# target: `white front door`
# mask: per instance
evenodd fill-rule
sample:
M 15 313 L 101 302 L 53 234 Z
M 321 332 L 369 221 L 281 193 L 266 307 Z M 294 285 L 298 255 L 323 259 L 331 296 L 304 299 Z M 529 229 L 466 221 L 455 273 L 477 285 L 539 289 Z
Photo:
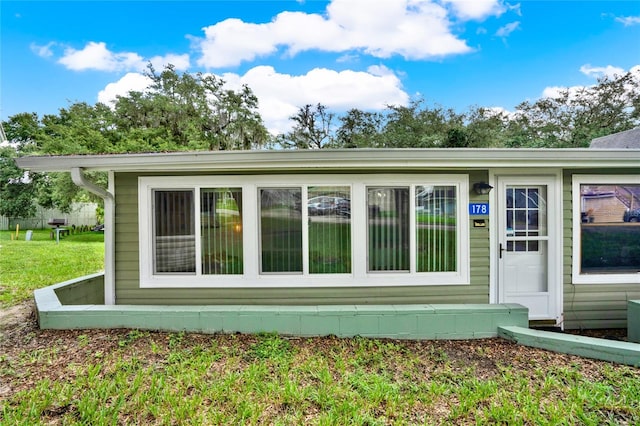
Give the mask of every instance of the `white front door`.
M 521 177 L 511 176 L 498 177 L 498 270 L 498 297 L 500 303 L 518 303 L 528 307 L 530 320 L 560 320 L 558 297 L 562 284 L 556 272 L 559 264 L 558 257 L 559 220 L 556 215 L 561 213 L 560 207 L 557 203 L 556 180 L 554 176 Z

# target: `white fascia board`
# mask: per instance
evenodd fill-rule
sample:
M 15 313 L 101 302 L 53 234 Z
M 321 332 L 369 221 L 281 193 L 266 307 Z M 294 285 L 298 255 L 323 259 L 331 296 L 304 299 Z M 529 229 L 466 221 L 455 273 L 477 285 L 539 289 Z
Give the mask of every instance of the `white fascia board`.
M 235 172 L 264 170 L 297 171 L 314 170 L 358 171 L 388 169 L 402 170 L 437 169 L 461 170 L 477 168 L 545 168 L 554 167 L 577 168 L 605 168 L 610 167 L 637 168 L 640 163 L 640 150 L 544 149 L 352 149 L 347 150 L 247 151 L 217 151 L 133 154 L 51 156 L 32 156 L 15 159 L 19 167 L 36 172 L 67 171 L 79 167 L 89 171 L 107 170 L 121 172 L 157 172 L 206 171 Z

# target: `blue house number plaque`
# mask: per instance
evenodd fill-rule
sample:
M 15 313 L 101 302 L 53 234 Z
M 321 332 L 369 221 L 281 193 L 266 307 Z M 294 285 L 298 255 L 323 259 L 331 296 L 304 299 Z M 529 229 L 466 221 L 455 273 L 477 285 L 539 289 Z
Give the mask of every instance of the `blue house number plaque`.
M 469 215 L 488 215 L 489 213 L 489 203 L 469 203 Z

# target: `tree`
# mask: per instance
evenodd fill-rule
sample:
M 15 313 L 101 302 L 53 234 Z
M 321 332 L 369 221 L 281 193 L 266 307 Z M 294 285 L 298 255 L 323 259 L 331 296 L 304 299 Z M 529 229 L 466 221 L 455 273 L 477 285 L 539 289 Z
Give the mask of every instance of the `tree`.
M 450 129 L 454 128 L 461 129 L 464 124 L 464 116 L 456 113 L 453 109 L 445 109 L 439 106 L 435 106 L 431 108 L 425 106 L 424 99 L 412 100 L 409 106 L 388 106 L 389 112 L 383 134 L 383 146 L 390 148 L 402 148 L 406 147 L 419 148 L 429 148 L 446 147 L 450 137 L 458 137 L 453 134 L 449 135 Z
M 308 104 L 300 108 L 296 115 L 289 117 L 294 123 L 292 130 L 286 134 L 281 136 L 279 140 L 280 145 L 284 148 L 293 149 L 319 149 L 334 146 L 333 132 L 332 123 L 335 115 L 327 110 L 327 108 L 323 105 L 319 103 L 314 106 Z
M 8 121 L 1 123 L 4 129 L 8 140 L 15 146 L 17 152 L 26 153 L 38 151 L 42 133 L 42 126 L 39 118 L 36 113 L 25 113 L 17 114 L 8 118 Z
M 35 183 L 26 176 L 24 171 L 15 164 L 14 159 L 17 155 L 16 151 L 13 147 L 7 146 L 0 146 L 0 215 L 6 216 L 10 218 L 25 217 L 29 217 L 35 215 L 35 206 L 36 190 Z
M 381 137 L 385 122 L 385 118 L 383 114 L 378 112 L 367 112 L 356 109 L 351 109 L 343 116 L 339 118 L 341 125 L 336 132 L 336 145 L 340 147 L 347 148 L 377 147 L 381 145 L 382 141 Z
M 465 120 L 466 124 L 465 129 L 465 133 L 467 140 L 467 146 L 475 148 L 494 147 L 506 147 L 509 129 L 509 116 L 506 112 L 496 109 L 480 107 L 472 107 L 466 115 Z
M 257 111 L 258 100 L 249 87 L 245 85 L 238 91 L 224 88 L 226 82 L 216 76 L 199 73 L 194 75 L 186 73 L 179 75 L 171 64 L 158 74 L 150 64 L 146 73 L 150 83 L 149 90 L 144 92 L 131 92 L 126 96 L 118 97 L 115 108 L 115 127 L 121 135 L 122 141 L 119 145 L 121 152 L 146 152 L 192 150 L 226 150 L 259 148 L 267 142 L 268 134 Z
M 621 76 L 599 78 L 597 85 L 575 89 L 566 88 L 559 91 L 556 95 L 542 98 L 533 103 L 526 101 L 516 106 L 516 113 L 511 125 L 512 133 L 516 135 L 511 146 L 547 147 L 588 147 L 590 142 L 594 138 L 630 129 L 640 124 L 638 107 L 640 103 L 640 71 L 636 72 L 629 72 Z

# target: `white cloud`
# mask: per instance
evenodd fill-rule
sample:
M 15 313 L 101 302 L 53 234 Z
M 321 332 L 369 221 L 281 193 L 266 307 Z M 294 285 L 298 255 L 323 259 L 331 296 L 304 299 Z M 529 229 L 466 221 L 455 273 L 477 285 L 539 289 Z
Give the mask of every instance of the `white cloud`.
M 445 3 L 451 4 L 456 15 L 460 18 L 466 20 L 481 20 L 491 16 L 498 16 L 505 12 L 506 8 L 501 1 L 495 0 L 442 0 Z
M 139 73 L 135 73 L 131 72 L 126 74 L 116 82 L 108 84 L 105 88 L 98 93 L 98 101 L 107 105 L 111 105 L 115 101 L 117 96 L 126 96 L 131 91 L 137 91 L 142 92 L 146 90 L 152 82 L 151 79 Z
M 32 52 L 41 57 L 46 58 L 53 56 L 52 46 L 53 47 L 54 47 L 56 43 L 52 42 L 49 43 L 45 45 L 38 45 L 35 43 L 31 43 L 30 48 Z
M 204 28 L 204 38 L 195 41 L 202 54 L 197 64 L 210 68 L 232 66 L 276 53 L 281 49 L 288 55 L 310 50 L 345 53 L 362 52 L 377 57 L 384 58 L 399 54 L 406 59 L 427 59 L 470 52 L 471 48 L 461 39 L 452 33 L 448 9 L 432 0 L 333 0 L 327 7 L 324 15 L 295 12 L 281 12 L 271 22 L 258 24 L 244 22 L 238 19 L 229 19 Z M 459 17 L 467 19 L 483 19 L 490 15 L 500 15 L 505 9 L 499 0 L 466 1 L 454 0 L 445 0 Z
M 610 65 L 603 67 L 593 67 L 589 64 L 584 64 L 586 65 L 581 66 L 580 71 L 584 74 L 588 76 L 597 78 L 606 76 L 609 77 L 621 76 L 625 73 L 624 69 Z
M 173 65 L 177 71 L 186 71 L 190 66 L 190 59 L 188 54 L 179 55 L 175 54 L 170 54 L 163 56 L 155 56 L 148 60 L 153 66 L 155 70 L 161 70 L 165 68 L 169 64 Z
M 520 27 L 520 22 L 518 21 L 514 21 L 499 28 L 496 33 L 496 36 L 503 38 L 508 37 L 509 35 Z
M 113 72 L 132 71 L 142 71 L 150 61 L 156 69 L 163 69 L 166 65 L 171 64 L 175 65 L 176 70 L 183 71 L 189 68 L 190 64 L 189 55 L 185 54 L 180 55 L 174 54 L 168 54 L 164 56 L 155 56 L 149 59 L 146 59 L 136 53 L 130 52 L 121 52 L 117 53 L 109 50 L 104 42 L 88 42 L 82 50 L 70 48 L 65 49 L 64 55 L 57 61 L 69 69 L 76 71 L 93 70 Z
M 621 17 L 617 17 L 614 19 L 618 22 L 622 23 L 625 27 L 628 26 L 636 25 L 640 24 L 640 16 L 625 16 Z
M 139 70 L 144 68 L 146 64 L 142 57 L 135 53 L 130 52 L 114 53 L 108 50 L 104 42 L 89 42 L 83 49 L 78 50 L 71 48 L 65 49 L 64 56 L 57 61 L 71 70 L 79 71 L 88 70 L 110 71 Z
M 366 110 L 380 110 L 391 104 L 405 105 L 409 100 L 408 94 L 402 89 L 400 79 L 385 67 L 372 67 L 368 72 L 346 71 L 339 72 L 322 68 L 316 68 L 303 75 L 294 75 L 278 73 L 271 66 L 257 66 L 241 76 L 236 74 L 226 73 L 221 76 L 231 86 L 236 88 L 243 84 L 249 85 L 259 99 L 259 111 L 269 131 L 275 134 L 285 132 L 290 129 L 289 117 L 295 114 L 302 105 L 321 103 L 337 113 L 352 108 L 358 108 Z

